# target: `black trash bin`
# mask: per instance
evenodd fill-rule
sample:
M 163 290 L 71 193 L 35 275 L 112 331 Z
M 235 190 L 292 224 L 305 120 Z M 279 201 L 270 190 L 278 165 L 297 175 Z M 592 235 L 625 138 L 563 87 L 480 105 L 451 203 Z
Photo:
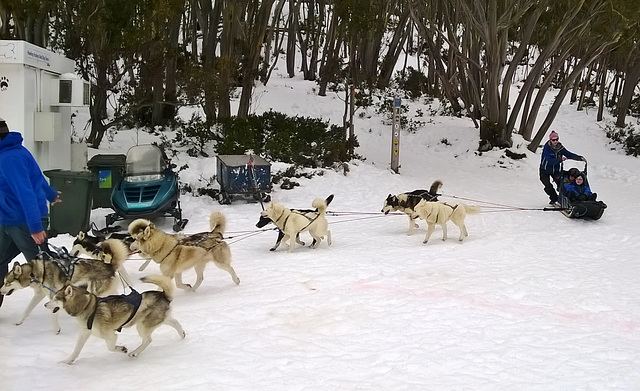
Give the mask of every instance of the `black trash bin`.
M 111 195 L 113 189 L 121 179 L 125 170 L 126 160 L 126 155 L 122 154 L 101 154 L 93 156 L 88 162 L 87 167 L 94 174 L 93 190 L 93 208 L 112 208 Z
M 52 237 L 61 233 L 68 233 L 74 236 L 81 230 L 87 232 L 90 227 L 90 219 L 92 200 L 92 188 L 94 180 L 93 174 L 88 171 L 73 171 L 56 169 L 44 171 L 44 173 L 50 180 L 50 185 L 62 194 L 60 196 L 62 202 L 50 206 L 50 225 L 49 230 Z

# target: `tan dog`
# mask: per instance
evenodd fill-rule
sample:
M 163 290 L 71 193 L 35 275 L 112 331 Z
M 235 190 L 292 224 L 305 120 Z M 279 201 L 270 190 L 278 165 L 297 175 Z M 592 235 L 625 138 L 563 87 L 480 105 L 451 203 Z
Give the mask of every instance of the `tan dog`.
M 284 234 L 283 242 L 289 239 L 289 246 L 288 251 L 292 252 L 295 246 L 297 235 L 301 232 L 308 231 L 314 239 L 311 248 L 317 248 L 324 237 L 327 236 L 327 243 L 331 245 L 331 234 L 328 228 L 328 223 L 326 219 L 327 202 L 319 198 L 313 201 L 312 206 L 318 210 L 316 211 L 301 212 L 287 208 L 276 202 L 272 202 L 265 210 L 261 212 L 261 216 L 270 219 Z
M 147 291 L 142 293 L 134 292 L 128 295 L 116 295 L 104 297 L 98 297 L 82 288 L 75 286 L 68 282 L 44 305 L 56 314 L 61 307 L 79 323 L 79 332 L 74 350 L 71 354 L 63 363 L 70 364 L 77 358 L 88 339 L 92 334 L 105 340 L 109 351 L 128 353 L 127 347 L 116 345 L 117 339 L 116 331 L 120 331 L 121 327 L 130 327 L 134 324 L 143 342 L 133 351 L 129 353 L 129 357 L 136 357 L 152 342 L 151 335 L 154 330 L 162 324 L 166 324 L 174 328 L 183 339 L 186 334 L 178 321 L 170 316 L 170 305 L 173 295 L 173 288 L 170 280 L 163 276 L 148 276 L 140 280 L 157 285 L 162 291 Z
M 231 253 L 228 245 L 223 239 L 223 235 L 226 225 L 226 218 L 221 212 L 215 211 L 210 216 L 210 225 L 211 231 L 186 236 L 182 238 L 164 232 L 155 227 L 149 220 L 143 219 L 134 220 L 128 227 L 128 232 L 135 240 L 134 248 L 138 248 L 160 265 L 160 269 L 163 275 L 175 280 L 176 286 L 182 289 L 194 291 L 200 286 L 203 280 L 203 272 L 208 262 L 212 262 L 219 268 L 228 272 L 237 285 L 240 281 L 231 265 Z M 193 286 L 182 283 L 182 272 L 192 268 L 196 269 L 197 279 Z
M 460 231 L 459 241 L 463 241 L 468 234 L 464 221 L 467 214 L 475 214 L 480 212 L 480 207 L 476 206 L 471 206 L 460 203 L 430 202 L 423 200 L 415 207 L 415 211 L 419 217 L 427 222 L 428 226 L 427 232 L 423 243 L 427 243 L 437 224 L 441 226 L 443 231 L 443 241 L 447 239 L 447 229 L 446 224 L 449 220 L 459 227 Z

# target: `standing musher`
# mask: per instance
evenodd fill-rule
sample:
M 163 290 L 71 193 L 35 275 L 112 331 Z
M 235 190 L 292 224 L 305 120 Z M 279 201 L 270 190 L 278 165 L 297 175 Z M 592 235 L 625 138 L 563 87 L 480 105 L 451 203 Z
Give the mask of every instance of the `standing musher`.
M 566 149 L 559 141 L 559 136 L 556 131 L 552 131 L 549 136 L 549 141 L 544 145 L 542 153 L 539 171 L 539 177 L 544 186 L 544 192 L 548 195 L 550 200 L 549 204 L 552 205 L 556 204 L 558 200 L 558 195 L 554 187 L 551 182 L 551 178 L 558 187 L 562 175 L 561 168 L 561 163 L 567 159 L 587 162 L 586 158 L 580 155 L 575 154 Z
M 22 144 L 23 138 L 19 132 L 10 132 L 6 122 L 0 117 L 0 283 L 4 283 L 4 279 L 8 272 L 9 262 L 22 252 L 27 261 L 34 259 L 40 251 L 40 245 L 47 242 L 48 214 L 48 207 L 47 202 L 55 203 L 60 202 L 59 193 L 49 185 L 33 156 Z M 0 306 L 4 297 L 0 294 Z

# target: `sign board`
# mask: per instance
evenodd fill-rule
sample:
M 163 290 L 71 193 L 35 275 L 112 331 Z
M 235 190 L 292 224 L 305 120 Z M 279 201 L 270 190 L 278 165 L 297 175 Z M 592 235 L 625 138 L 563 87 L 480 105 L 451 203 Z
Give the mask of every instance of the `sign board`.
M 390 167 L 395 173 L 399 173 L 399 145 L 401 125 L 400 111 L 401 105 L 401 99 L 397 98 L 394 100 L 393 115 L 392 129 L 391 162 Z

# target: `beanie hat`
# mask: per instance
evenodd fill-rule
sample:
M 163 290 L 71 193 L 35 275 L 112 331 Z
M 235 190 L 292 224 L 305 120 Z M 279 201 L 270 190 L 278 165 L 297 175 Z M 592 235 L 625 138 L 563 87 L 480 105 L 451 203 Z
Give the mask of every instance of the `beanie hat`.
M 549 138 L 550 140 L 555 138 L 559 138 L 559 136 L 557 132 L 553 131 L 552 131 L 549 136 Z
M 9 129 L 8 126 L 3 118 L 0 118 L 0 136 L 3 136 L 9 133 Z

